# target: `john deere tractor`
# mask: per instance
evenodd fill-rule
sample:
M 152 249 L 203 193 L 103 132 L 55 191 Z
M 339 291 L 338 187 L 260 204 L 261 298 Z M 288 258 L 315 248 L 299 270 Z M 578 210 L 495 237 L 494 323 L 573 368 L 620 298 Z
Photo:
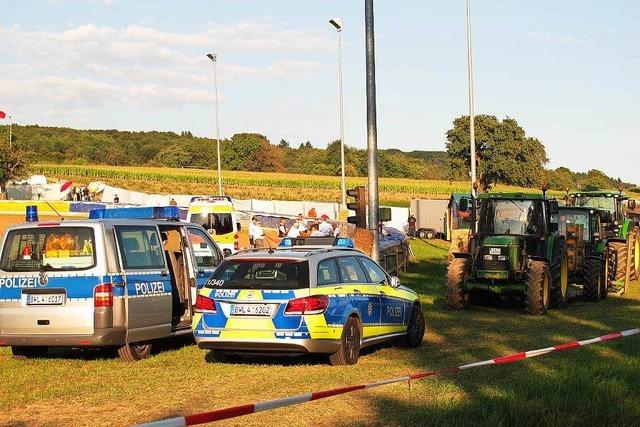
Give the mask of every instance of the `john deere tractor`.
M 635 279 L 640 278 L 640 241 L 637 237 L 638 233 L 637 229 L 638 225 L 637 221 L 625 217 L 625 207 L 634 210 L 635 206 L 635 200 L 631 200 L 621 191 L 613 191 L 599 190 L 595 191 L 574 192 L 569 194 L 569 204 L 580 207 L 589 207 L 604 211 L 602 220 L 604 229 L 604 236 L 606 240 L 605 257 L 606 282 L 609 289 L 613 291 L 620 291 L 624 289 L 628 263 L 630 267 L 630 278 Z
M 568 295 L 568 264 L 565 239 L 558 231 L 558 224 L 551 221 L 551 215 L 558 214 L 558 201 L 539 194 L 505 193 L 484 193 L 471 200 L 470 206 L 463 201 L 461 209 L 471 209 L 472 227 L 468 253 L 455 253 L 448 267 L 446 289 L 446 303 L 452 309 L 462 309 L 467 308 L 475 293 L 485 291 L 523 297 L 526 314 L 544 315 L 549 307 L 560 307 L 566 304 Z
M 607 213 L 594 208 L 571 206 L 560 206 L 558 215 L 552 215 L 552 222 L 558 222 L 560 233 L 565 237 L 569 271 L 569 284 L 574 286 L 570 286 L 570 296 L 572 289 L 578 288 L 584 300 L 596 302 L 607 296 L 607 289 L 605 281 L 605 257 L 606 241 L 604 237 L 604 230 L 601 219 Z

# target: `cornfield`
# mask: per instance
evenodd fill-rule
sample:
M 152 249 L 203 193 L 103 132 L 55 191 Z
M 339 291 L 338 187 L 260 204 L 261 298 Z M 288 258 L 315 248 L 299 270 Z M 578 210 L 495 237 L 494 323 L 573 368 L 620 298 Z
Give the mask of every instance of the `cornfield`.
M 214 189 L 217 184 L 217 175 L 215 171 L 199 169 L 184 169 L 140 167 L 67 165 L 40 164 L 31 167 L 29 172 L 59 178 L 67 178 L 82 179 L 86 181 L 99 180 L 122 185 L 129 189 L 144 191 L 154 181 L 166 193 L 178 194 L 178 189 L 201 187 Z M 314 194 L 324 194 L 333 201 L 339 199 L 340 178 L 332 176 L 320 176 L 300 174 L 229 171 L 223 171 L 222 178 L 225 189 L 242 189 L 242 195 L 258 198 L 271 198 L 271 189 L 281 197 L 291 200 L 299 199 L 303 195 L 307 197 Z M 452 192 L 468 192 L 469 184 L 465 182 L 433 181 L 426 181 L 398 178 L 379 178 L 380 199 L 408 204 L 409 199 L 419 197 L 448 198 Z M 347 188 L 366 184 L 366 177 L 347 177 Z M 536 191 L 531 189 L 505 186 L 498 186 L 494 191 Z

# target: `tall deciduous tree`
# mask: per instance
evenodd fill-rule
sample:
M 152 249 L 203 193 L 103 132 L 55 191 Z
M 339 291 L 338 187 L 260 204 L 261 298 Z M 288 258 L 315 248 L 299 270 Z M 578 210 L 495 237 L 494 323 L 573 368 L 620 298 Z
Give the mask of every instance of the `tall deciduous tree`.
M 486 115 L 477 115 L 475 119 L 475 136 L 478 178 L 482 189 L 487 190 L 493 184 L 502 183 L 530 187 L 538 185 L 545 179 L 544 172 L 544 166 L 548 161 L 544 146 L 538 139 L 526 136 L 524 129 L 514 119 L 507 117 L 501 121 L 494 116 Z M 447 141 L 446 145 L 452 169 L 470 171 L 470 151 L 469 116 L 464 116 L 455 119 L 453 123 L 454 127 L 447 132 Z
M 25 166 L 20 152 L 7 146 L 0 146 L 0 189 L 3 193 L 7 183 L 12 180 L 22 178 Z

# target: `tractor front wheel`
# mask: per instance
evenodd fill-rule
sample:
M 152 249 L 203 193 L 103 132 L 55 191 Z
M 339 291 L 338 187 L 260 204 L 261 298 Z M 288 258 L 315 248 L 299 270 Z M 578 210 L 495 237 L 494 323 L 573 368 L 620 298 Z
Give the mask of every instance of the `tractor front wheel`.
M 550 305 L 551 308 L 560 308 L 566 305 L 568 301 L 568 278 L 569 272 L 568 259 L 566 255 L 566 251 L 562 251 L 558 258 L 559 258 L 552 270 L 552 287 Z
M 547 311 L 550 298 L 551 275 L 549 267 L 547 263 L 543 261 L 530 261 L 527 273 L 527 286 L 525 294 L 525 312 L 532 315 L 544 315 Z
M 447 272 L 446 289 L 446 303 L 447 307 L 453 310 L 461 310 L 468 307 L 469 295 L 463 288 L 465 277 L 468 276 L 470 260 L 466 258 L 453 258 L 449 264 Z
M 598 302 L 602 297 L 604 290 L 602 267 L 602 260 L 595 258 L 588 258 L 584 264 L 583 292 L 582 294 L 584 299 L 591 302 Z

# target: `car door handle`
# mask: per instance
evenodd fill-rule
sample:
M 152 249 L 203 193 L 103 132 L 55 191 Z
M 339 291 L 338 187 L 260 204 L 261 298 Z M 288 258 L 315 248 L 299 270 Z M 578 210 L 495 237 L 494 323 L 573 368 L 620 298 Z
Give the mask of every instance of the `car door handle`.
M 353 289 L 353 292 L 356 293 L 363 293 L 358 289 Z
M 381 295 L 387 295 L 385 294 L 387 293 L 382 290 L 379 291 Z
M 197 271 L 198 274 L 203 275 L 204 275 L 205 272 L 203 268 L 199 268 Z
M 167 277 L 169 273 L 167 272 L 169 271 L 162 271 L 161 274 L 162 277 Z

